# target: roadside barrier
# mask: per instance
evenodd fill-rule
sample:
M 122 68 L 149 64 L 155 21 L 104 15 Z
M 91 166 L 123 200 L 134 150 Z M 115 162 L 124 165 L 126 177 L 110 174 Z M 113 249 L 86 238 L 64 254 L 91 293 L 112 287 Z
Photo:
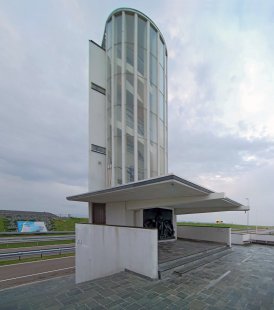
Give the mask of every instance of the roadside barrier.
M 75 252 L 75 248 L 74 246 L 72 247 L 64 247 L 47 249 L 35 250 L 25 251 L 21 251 L 5 253 L 1 253 L 0 256 L 0 260 L 1 260 L 19 257 L 18 258 L 20 261 L 21 259 L 21 258 L 29 256 L 39 256 L 42 258 L 45 254 L 49 255 L 53 255 L 56 254 L 61 255 L 67 253 L 71 253 Z

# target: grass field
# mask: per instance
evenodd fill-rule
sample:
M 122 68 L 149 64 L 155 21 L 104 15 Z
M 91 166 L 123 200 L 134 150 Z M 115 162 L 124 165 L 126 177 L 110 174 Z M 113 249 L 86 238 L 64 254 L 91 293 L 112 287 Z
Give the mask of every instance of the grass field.
M 75 231 L 75 224 L 78 223 L 88 223 L 88 219 L 86 218 L 77 218 L 71 217 L 73 218 L 61 219 L 55 219 L 53 222 L 54 230 L 57 231 Z
M 245 230 L 247 229 L 247 225 L 232 224 L 226 223 L 228 224 L 222 223 L 223 224 L 209 223 L 205 223 L 187 222 L 177 222 L 177 225 L 180 226 L 187 226 L 206 227 L 211 227 L 228 228 L 232 228 L 232 230 Z M 258 229 L 273 229 L 274 227 L 274 226 L 257 226 Z M 250 225 L 249 224 L 248 229 L 255 230 L 256 228 L 256 226 L 254 225 Z
M 3 232 L 7 231 L 8 223 L 8 219 L 4 217 L 0 217 L 0 233 Z
M 15 248 L 26 247 L 30 247 L 48 245 L 57 245 L 70 244 L 74 244 L 75 242 L 75 240 L 58 240 L 56 241 L 42 241 L 32 242 L 14 243 L 0 244 L 0 249 Z
M 5 230 L 5 219 L 1 217 L 0 218 L 0 232 L 4 232 Z
M 67 257 L 69 256 L 73 256 L 76 254 L 72 253 L 69 253 L 65 254 L 57 255 L 43 256 L 42 258 L 40 257 L 28 258 L 12 260 L 0 261 L 0 266 L 9 265 L 11 265 L 21 263 L 30 262 L 46 260 L 57 258 Z
M 54 219 L 52 221 L 53 231 L 64 232 L 75 231 L 75 224 L 78 223 L 87 223 L 89 219 L 85 218 L 81 218 L 71 217 L 70 218 L 66 218 Z M 0 237 L 2 237 L 1 232 L 8 232 L 8 228 L 7 219 L 2 217 L 0 217 Z M 23 235 L 19 233 L 18 235 Z M 28 234 L 29 236 L 32 234 Z

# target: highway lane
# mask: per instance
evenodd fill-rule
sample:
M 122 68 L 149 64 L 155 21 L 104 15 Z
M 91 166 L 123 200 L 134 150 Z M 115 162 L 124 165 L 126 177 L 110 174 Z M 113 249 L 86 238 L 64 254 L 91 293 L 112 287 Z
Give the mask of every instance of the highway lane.
M 75 269 L 75 257 L 66 257 L 62 258 L 52 259 L 42 261 L 34 262 L 23 263 L 12 265 L 4 266 L 0 266 L 0 290 L 20 285 L 48 279 L 55 277 L 66 275 L 74 273 Z

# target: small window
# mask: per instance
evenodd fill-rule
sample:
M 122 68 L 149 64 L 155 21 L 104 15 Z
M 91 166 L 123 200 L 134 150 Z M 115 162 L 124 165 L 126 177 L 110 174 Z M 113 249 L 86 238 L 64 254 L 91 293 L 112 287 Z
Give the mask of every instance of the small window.
M 104 95 L 106 94 L 106 90 L 102 87 L 92 82 L 91 83 L 91 89 L 92 89 L 101 93 Z
M 91 151 L 105 155 L 106 155 L 106 148 L 102 147 L 97 145 L 91 144 Z

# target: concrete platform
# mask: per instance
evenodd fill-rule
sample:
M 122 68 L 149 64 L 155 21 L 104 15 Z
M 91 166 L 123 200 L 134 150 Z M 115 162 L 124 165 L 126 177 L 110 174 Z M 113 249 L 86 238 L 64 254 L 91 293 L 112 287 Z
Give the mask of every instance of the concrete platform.
M 181 239 L 171 242 L 167 242 L 159 243 L 158 250 L 159 250 L 158 263 L 158 278 L 163 279 L 171 277 L 176 273 L 181 275 L 211 262 L 231 253 L 232 252 L 231 248 L 226 245 L 218 243 L 212 242 L 204 242 L 192 241 Z
M 241 310 L 262 309 L 274 309 L 274 246 L 251 245 L 249 246 L 234 246 L 232 254 L 223 257 L 208 264 L 182 275 L 159 281 L 152 281 L 135 275 L 131 273 L 124 272 L 105 278 L 76 285 L 73 275 L 58 278 L 10 289 L 0 292 L 1 309 L 48 309 L 52 310 L 69 309 L 110 309 L 114 310 L 123 309 L 187 309 L 192 310 L 196 309 L 215 310 L 223 309 L 230 310 L 237 309 Z
M 159 264 L 169 261 L 184 257 L 195 254 L 205 251 L 218 248 L 218 247 L 223 246 L 223 245 L 219 243 L 199 241 L 193 241 L 182 239 L 176 239 L 178 240 L 174 241 L 159 242 L 158 247 L 158 260 Z

